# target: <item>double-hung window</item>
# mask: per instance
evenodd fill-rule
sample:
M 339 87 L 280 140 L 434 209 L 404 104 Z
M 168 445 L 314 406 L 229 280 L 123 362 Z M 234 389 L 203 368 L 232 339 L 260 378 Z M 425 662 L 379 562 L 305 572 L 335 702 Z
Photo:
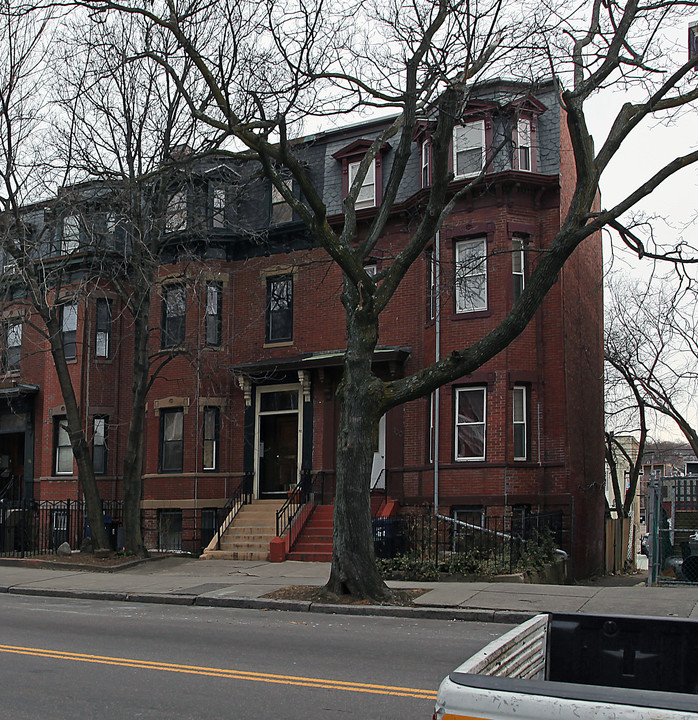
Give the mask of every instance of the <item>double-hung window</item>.
M 2 372 L 6 373 L 19 371 L 21 362 L 22 328 L 22 321 L 9 321 L 3 324 Z
M 293 338 L 293 275 L 288 275 L 267 277 L 266 318 L 266 343 L 288 341 Z
M 426 267 L 426 286 L 427 308 L 427 321 L 431 321 L 435 319 L 438 311 L 437 272 L 437 266 L 434 248 L 428 248 L 425 253 Z
M 485 125 L 483 119 L 454 127 L 453 140 L 453 170 L 456 179 L 475 176 L 481 172 L 484 167 L 485 157 Z
M 513 301 L 516 302 L 523 292 L 525 285 L 525 264 L 524 243 L 521 237 L 514 237 L 512 240 L 512 270 L 513 292 Z
M 486 387 L 469 387 L 456 389 L 455 454 L 455 459 L 459 461 L 467 461 L 484 460 L 486 453 Z
M 183 468 L 183 421 L 184 415 L 183 408 L 160 410 L 161 435 L 160 454 L 160 472 L 182 472 Z
M 76 358 L 77 322 L 78 316 L 78 308 L 76 304 L 64 304 L 60 306 L 60 319 L 63 347 L 66 360 L 72 360 Z
M 368 169 L 358 194 L 356 198 L 355 207 L 357 209 L 368 207 L 374 207 L 376 204 L 376 164 L 374 159 Z M 350 190 L 357 175 L 360 164 L 360 161 L 348 163 L 348 189 Z
M 487 310 L 487 242 L 485 237 L 457 242 L 455 248 L 455 267 L 456 313 L 465 313 Z
M 93 436 L 92 440 L 93 458 L 93 466 L 95 474 L 103 474 L 106 472 L 107 458 L 107 425 L 108 421 L 107 417 L 101 416 L 95 416 L 93 419 Z
M 226 189 L 225 185 L 218 183 L 211 183 L 210 188 L 211 216 L 211 227 L 220 229 L 226 227 Z
M 220 346 L 221 342 L 222 328 L 222 286 L 218 283 L 208 283 L 206 287 L 205 339 L 206 345 L 211 347 Z
M 185 190 L 179 190 L 172 195 L 167 205 L 165 216 L 165 232 L 170 233 L 185 230 L 187 226 L 187 194 Z
M 515 386 L 513 389 L 513 416 L 512 420 L 513 428 L 514 460 L 527 460 L 527 390 L 525 386 Z
M 96 301 L 96 320 L 95 324 L 96 328 L 95 341 L 95 357 L 102 358 L 109 358 L 111 347 L 111 330 L 112 322 L 111 301 L 105 298 L 98 298 Z
M 72 475 L 73 471 L 73 455 L 67 425 L 67 420 L 65 416 L 58 416 L 54 418 L 54 473 L 57 475 Z
M 161 349 L 180 347 L 184 345 L 186 326 L 185 322 L 186 314 L 186 291 L 184 285 L 166 285 L 163 291 L 161 337 Z
M 271 185 L 271 208 L 270 221 L 271 225 L 289 222 L 293 219 L 293 210 L 276 186 Z M 292 188 L 292 181 L 289 179 L 283 181 L 289 192 Z
M 63 218 L 62 236 L 61 245 L 61 254 L 69 254 L 78 250 L 80 242 L 80 218 L 76 215 L 70 215 Z
M 203 415 L 203 461 L 202 470 L 213 471 L 218 470 L 219 430 L 219 425 L 220 419 L 218 407 L 205 407 Z
M 431 144 L 428 139 L 424 139 L 421 146 L 421 187 L 424 188 L 429 187 L 431 178 L 430 167 L 430 154 Z
M 532 171 L 532 155 L 531 140 L 532 136 L 531 125 L 531 120 L 527 118 L 519 118 L 517 122 L 517 151 L 518 169 L 524 171 Z

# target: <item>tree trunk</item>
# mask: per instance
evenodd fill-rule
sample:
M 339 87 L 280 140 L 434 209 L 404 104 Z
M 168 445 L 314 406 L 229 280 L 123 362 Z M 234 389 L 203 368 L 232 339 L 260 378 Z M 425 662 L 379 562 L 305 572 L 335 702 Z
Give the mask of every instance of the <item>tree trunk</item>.
M 142 468 L 143 464 L 143 445 L 145 414 L 145 406 L 149 376 L 148 345 L 148 335 L 150 300 L 151 295 L 149 289 L 144 289 L 139 302 L 133 305 L 139 309 L 134 319 L 134 371 L 131 413 L 123 471 L 123 517 L 125 550 L 139 556 L 148 556 L 143 540 L 141 523 Z
M 330 577 L 325 589 L 337 595 L 350 594 L 355 597 L 380 601 L 390 600 L 392 593 L 384 582 L 376 566 L 373 542 L 370 495 L 370 481 L 372 461 L 381 413 L 382 386 L 371 370 L 373 355 L 378 336 L 378 323 L 375 316 L 359 307 L 348 311 L 348 335 L 343 377 L 338 390 L 340 402 L 340 415 L 337 450 L 336 488 L 334 514 L 333 556 Z
M 104 523 L 102 505 L 89 448 L 84 435 L 82 420 L 69 371 L 66 362 L 58 323 L 46 313 L 44 317 L 49 332 L 51 351 L 66 412 L 66 422 L 72 450 L 78 469 L 78 481 L 84 495 L 87 519 L 94 550 L 109 550 L 110 546 Z

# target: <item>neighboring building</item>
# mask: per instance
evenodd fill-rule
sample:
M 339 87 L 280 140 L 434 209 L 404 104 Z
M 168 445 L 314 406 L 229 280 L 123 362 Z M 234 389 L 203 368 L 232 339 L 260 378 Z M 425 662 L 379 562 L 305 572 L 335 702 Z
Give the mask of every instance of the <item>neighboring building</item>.
M 345 343 L 345 319 L 339 298 L 342 276 L 267 182 L 232 161 L 208 159 L 173 198 L 166 218 L 173 248 L 162 264 L 158 291 L 162 300 L 153 304 L 151 351 L 157 358 L 181 347 L 154 382 L 148 400 L 142 508 L 147 545 L 199 551 L 212 527 L 213 517 L 245 475 L 253 478 L 254 497 L 282 497 L 297 481 L 300 471 L 324 472 L 330 486 L 334 477 L 338 403 L 336 395 Z M 600 236 L 588 239 L 569 260 L 529 327 L 512 345 L 473 374 L 449 384 L 433 395 L 390 411 L 381 425 L 374 467 L 374 482 L 405 509 L 438 503 L 441 513 L 474 521 L 485 514 L 559 512 L 571 539 L 575 575 L 596 573 L 603 565 L 602 265 Z M 412 267 L 383 315 L 374 370 L 383 378 L 408 374 L 481 337 L 503 319 L 522 290 L 531 269 L 558 231 L 573 189 L 575 166 L 556 86 L 549 83 L 530 96 L 516 83 L 494 82 L 481 86 L 453 136 L 454 189 L 486 167 L 487 180 L 457 204 L 435 241 Z M 46 344 L 26 317 L 13 310 L 3 315 L 3 382 L 0 391 L 0 460 L 16 480 L 10 492 L 42 500 L 79 497 L 76 472 L 63 424 L 62 400 Z M 104 498 L 119 498 L 130 386 L 129 317 L 105 282 L 84 301 L 63 306 L 62 324 Z M 368 144 L 385 121 L 375 121 L 320 134 L 299 142 L 298 149 L 327 205 L 330 224 L 342 224 L 342 200 Z M 423 122 L 414 140 L 414 149 L 390 223 L 370 262 L 378 271 L 401 248 L 426 199 L 431 181 L 430 124 Z M 69 255 L 86 227 L 56 205 L 27 209 L 34 234 L 52 236 L 52 253 Z M 359 221 L 373 217 L 393 160 L 386 144 L 366 178 L 359 200 Z M 109 233 L 109 210 L 99 209 L 94 219 Z M 506 151 L 493 156 L 492 149 L 504 141 Z

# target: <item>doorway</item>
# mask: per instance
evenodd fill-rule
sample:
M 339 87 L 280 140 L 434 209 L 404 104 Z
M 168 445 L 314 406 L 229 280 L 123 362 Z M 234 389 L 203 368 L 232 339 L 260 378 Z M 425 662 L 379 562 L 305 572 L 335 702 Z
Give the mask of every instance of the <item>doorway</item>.
M 299 461 L 301 442 L 301 432 L 299 410 L 300 385 L 277 386 L 261 387 L 257 389 L 256 458 L 256 495 L 261 498 L 271 498 L 285 496 L 299 481 Z

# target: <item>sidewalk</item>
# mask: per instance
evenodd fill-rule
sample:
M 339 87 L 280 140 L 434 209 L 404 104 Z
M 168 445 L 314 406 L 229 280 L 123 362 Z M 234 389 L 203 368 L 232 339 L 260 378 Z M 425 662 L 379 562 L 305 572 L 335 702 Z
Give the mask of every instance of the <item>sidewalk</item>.
M 394 588 L 422 588 L 428 590 L 415 601 L 415 607 L 400 607 L 353 605 L 328 605 L 304 601 L 264 599 L 260 596 L 291 585 L 321 586 L 326 582 L 329 572 L 329 563 L 229 561 L 169 557 L 147 562 L 114 572 L 93 572 L 82 570 L 22 566 L 11 560 L 0 560 L 0 593 L 206 606 L 281 609 L 313 612 L 472 620 L 491 622 L 520 622 L 538 612 L 548 611 L 688 617 L 698 619 L 698 587 L 646 587 L 640 578 L 632 586 L 584 585 L 540 585 L 491 582 L 388 582 Z

